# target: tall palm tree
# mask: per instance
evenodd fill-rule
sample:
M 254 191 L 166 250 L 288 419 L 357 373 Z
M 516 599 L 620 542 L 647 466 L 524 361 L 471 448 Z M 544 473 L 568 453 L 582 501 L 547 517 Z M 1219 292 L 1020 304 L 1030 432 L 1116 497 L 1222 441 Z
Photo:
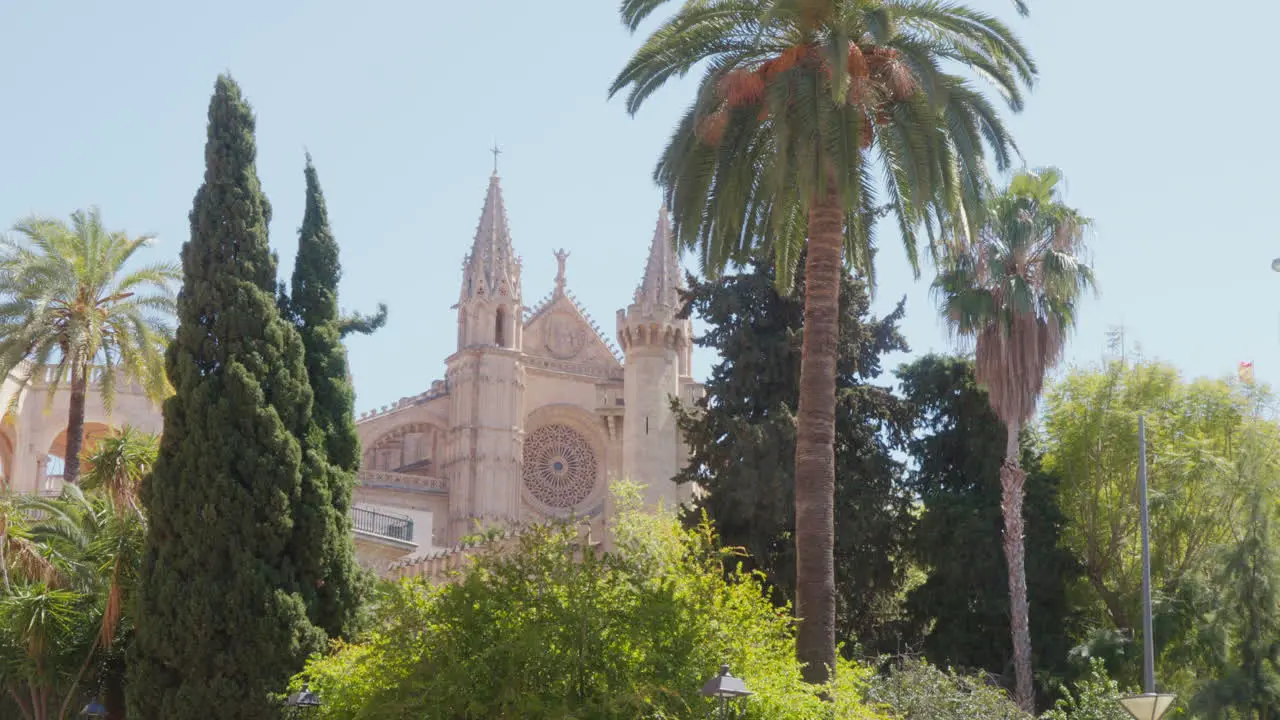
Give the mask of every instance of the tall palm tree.
M 836 341 L 842 261 L 873 285 L 874 225 L 879 216 L 894 215 L 909 260 L 918 277 L 919 231 L 927 232 L 931 253 L 940 230 L 962 235 L 977 228 L 988 183 L 983 152 L 990 151 L 998 167 L 1006 167 L 1015 148 L 993 105 L 958 72 L 967 68 L 988 77 L 1015 111 L 1036 72 L 1033 62 L 1017 38 L 998 19 L 962 6 L 923 0 L 689 0 L 653 32 L 615 79 L 610 96 L 628 88 L 627 109 L 633 113 L 664 83 L 699 66 L 706 67 L 694 102 L 676 129 L 655 171 L 673 213 L 677 243 L 698 253 L 704 272 L 711 276 L 765 248 L 774 254 L 780 287 L 789 290 L 801 250 L 805 250 L 806 291 L 795 470 L 798 638 L 797 652 L 810 682 L 824 682 L 834 664 L 834 435 Z M 667 0 L 622 0 L 622 19 L 632 30 Z
M 151 236 L 129 237 L 124 233 L 105 230 L 99 210 L 73 212 L 70 225 L 60 220 L 32 217 L 15 225 L 20 238 L 0 240 L 0 377 L 14 374 L 24 387 L 43 366 L 53 363 L 50 398 L 65 380 L 70 386 L 64 481 L 74 483 L 79 475 L 87 390 L 95 364 L 103 369 L 96 379 L 105 406 L 110 409 L 120 378 L 137 383 L 157 403 L 170 391 L 162 356 L 172 334 L 170 323 L 174 305 L 173 283 L 181 277 L 176 263 L 157 263 L 131 270 L 125 269 L 137 252 L 151 244 Z
M 977 381 L 986 388 L 991 406 L 1007 429 L 1005 455 L 1000 471 L 1005 529 L 1003 542 L 1008 572 L 1017 703 L 1030 712 L 1033 705 L 1031 650 L 1025 564 L 1023 506 L 1025 472 L 1019 467 L 1019 437 L 1021 428 L 1033 416 L 1047 372 L 1059 361 L 1068 332 L 1074 327 L 1078 303 L 1084 291 L 1093 287 L 1093 272 L 1082 259 L 1084 231 L 1090 220 L 1061 202 L 1058 187 L 1061 175 L 1055 168 L 1017 174 L 1004 192 L 990 199 L 981 232 L 968 243 L 959 244 L 945 256 L 933 288 L 953 335 L 975 345 Z

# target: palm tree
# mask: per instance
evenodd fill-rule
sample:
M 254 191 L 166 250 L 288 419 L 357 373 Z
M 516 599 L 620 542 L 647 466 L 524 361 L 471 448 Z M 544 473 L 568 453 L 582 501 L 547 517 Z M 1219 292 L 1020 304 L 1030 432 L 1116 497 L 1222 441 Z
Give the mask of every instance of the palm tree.
M 151 236 L 129 237 L 125 233 L 106 231 L 98 209 L 73 212 L 70 225 L 60 220 L 34 217 L 20 222 L 15 228 L 22 240 L 0 240 L 0 377 L 14 374 L 23 388 L 37 371 L 52 361 L 57 366 L 51 380 L 50 399 L 64 380 L 71 385 L 65 457 L 65 481 L 75 483 L 79 474 L 87 391 L 94 364 L 102 368 L 97 380 L 104 405 L 110 410 L 119 378 L 137 383 L 156 403 L 170 392 L 162 356 L 172 334 L 170 323 L 174 305 L 173 283 L 181 276 L 175 263 L 157 263 L 129 271 L 124 268 L 137 252 L 151 243 Z
M 931 254 L 940 231 L 961 235 L 977 229 L 988 184 L 983 153 L 989 149 L 998 167 L 1006 167 L 1015 148 L 994 107 L 967 79 L 947 70 L 969 68 L 989 78 L 1014 110 L 1021 109 L 1023 88 L 1032 82 L 1036 69 L 1025 48 L 999 20 L 963 6 L 921 0 L 688 0 L 646 40 L 612 83 L 611 96 L 629 87 L 627 107 L 632 114 L 667 80 L 706 66 L 694 103 L 676 129 L 654 173 L 673 212 L 677 244 L 696 252 L 710 277 L 763 251 L 774 253 L 781 289 L 789 290 L 801 251 L 805 249 L 806 292 L 795 469 L 798 653 L 810 682 L 824 682 L 834 664 L 834 438 L 836 339 L 842 260 L 873 285 L 874 227 L 877 218 L 892 214 L 917 277 L 920 230 L 927 232 Z M 632 30 L 667 0 L 622 0 L 622 19 Z
M 35 576 L 19 571 L 10 592 L 0 596 L 0 689 L 7 689 L 25 716 L 35 720 L 66 717 L 76 706 L 86 681 L 100 687 L 111 717 L 123 717 L 123 656 L 133 629 L 128 609 L 141 561 L 144 533 L 140 516 L 114 507 L 110 495 L 83 492 L 79 486 L 67 485 L 58 498 L 24 496 L 17 503 L 29 519 L 26 534 L 53 571 Z
M 12 592 L 14 584 L 12 576 L 16 573 L 21 577 L 38 579 L 45 582 L 51 582 L 58 572 L 42 553 L 38 545 L 30 536 L 31 519 L 25 509 L 22 497 L 6 494 L 0 496 L 0 585 L 1 595 Z
M 1033 698 L 1022 506 L 1025 474 L 1019 467 L 1019 437 L 1021 428 L 1034 414 L 1046 373 L 1059 361 L 1068 332 L 1074 327 L 1078 302 L 1084 291 L 1094 286 L 1092 270 L 1082 261 L 1084 231 L 1090 220 L 1061 202 L 1058 190 L 1060 171 L 1052 168 L 1016 174 L 1005 192 L 990 199 L 982 229 L 971 242 L 959 244 L 945 257 L 933 288 L 953 335 L 975 346 L 977 379 L 987 390 L 990 404 L 1008 431 L 1001 472 L 1004 546 L 1008 571 L 1017 704 L 1031 712 Z
M 110 501 L 113 509 L 118 516 L 130 509 L 144 525 L 145 520 L 138 502 L 140 485 L 143 479 L 153 468 L 158 456 L 159 446 L 158 436 L 140 431 L 130 426 L 124 426 L 98 441 L 91 455 L 85 458 L 87 464 L 83 485 L 86 490 L 102 492 Z

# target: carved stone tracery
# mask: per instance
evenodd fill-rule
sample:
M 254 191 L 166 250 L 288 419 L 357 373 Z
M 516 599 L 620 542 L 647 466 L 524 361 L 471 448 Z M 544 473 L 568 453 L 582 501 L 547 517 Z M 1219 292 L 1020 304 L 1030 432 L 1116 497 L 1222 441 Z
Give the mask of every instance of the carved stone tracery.
M 585 346 L 587 338 L 587 328 L 575 318 L 562 311 L 554 311 L 544 319 L 544 346 L 553 357 L 560 360 L 568 360 L 577 357 Z
M 523 480 L 527 490 L 536 500 L 552 508 L 563 509 L 572 508 L 590 497 L 596 485 L 598 474 L 598 463 L 595 453 L 587 439 L 576 430 L 566 425 L 553 424 L 540 427 L 527 436 L 524 447 Z

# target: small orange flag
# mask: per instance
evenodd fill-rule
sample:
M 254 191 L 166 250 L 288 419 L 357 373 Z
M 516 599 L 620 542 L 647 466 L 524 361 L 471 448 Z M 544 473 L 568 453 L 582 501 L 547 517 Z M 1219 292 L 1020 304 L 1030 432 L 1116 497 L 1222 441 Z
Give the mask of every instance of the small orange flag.
M 1255 383 L 1254 367 L 1252 362 L 1240 362 L 1238 368 L 1238 377 L 1241 382 L 1245 384 L 1251 385 Z

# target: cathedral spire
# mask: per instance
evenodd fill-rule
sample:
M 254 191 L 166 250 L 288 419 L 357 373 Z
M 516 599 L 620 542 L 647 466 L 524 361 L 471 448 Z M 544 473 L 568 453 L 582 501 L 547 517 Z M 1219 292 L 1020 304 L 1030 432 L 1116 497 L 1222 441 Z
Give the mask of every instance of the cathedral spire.
M 679 290 L 683 288 L 683 284 L 678 254 L 674 245 L 674 240 L 667 207 L 663 204 L 660 210 L 659 217 L 650 249 L 644 275 L 635 295 L 635 302 L 642 305 L 665 305 L 671 307 L 680 306 Z
M 495 171 L 490 180 L 485 201 L 472 248 L 464 261 L 464 278 L 460 302 L 477 297 L 518 299 L 520 295 L 520 262 L 513 250 L 499 177 Z

